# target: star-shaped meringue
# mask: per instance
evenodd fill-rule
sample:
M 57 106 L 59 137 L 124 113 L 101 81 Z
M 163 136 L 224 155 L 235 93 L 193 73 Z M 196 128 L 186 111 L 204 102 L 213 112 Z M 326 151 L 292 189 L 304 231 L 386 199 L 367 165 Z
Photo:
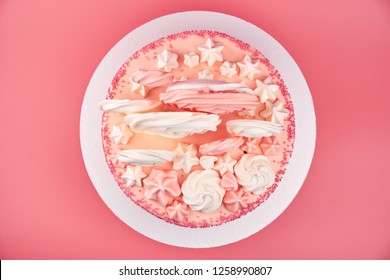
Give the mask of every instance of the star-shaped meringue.
M 192 166 L 200 164 L 199 163 L 199 159 L 196 154 L 197 154 L 197 150 L 194 144 L 186 145 L 188 144 L 183 144 L 179 142 L 177 147 L 174 152 L 176 153 L 176 157 L 173 160 L 173 168 L 174 170 L 178 170 L 182 169 L 185 173 L 189 173 L 192 167 Z
M 141 166 L 134 166 L 128 165 L 127 164 L 126 171 L 121 177 L 127 181 L 127 186 L 134 186 L 141 187 L 142 185 L 142 179 L 143 179 L 147 176 L 143 171 Z
M 184 54 L 184 64 L 187 66 L 191 68 L 196 67 L 199 63 L 200 58 L 198 57 L 200 56 L 193 52 L 191 52 L 187 54 Z
M 256 74 L 260 74 L 261 72 L 261 70 L 259 68 L 260 61 L 252 61 L 251 57 L 249 55 L 245 55 L 244 59 L 242 61 L 237 63 L 238 67 L 240 68 L 240 72 L 239 76 L 242 77 L 247 77 L 252 80 Z
M 258 154 L 259 149 L 260 151 L 259 143 L 259 139 L 257 138 L 248 138 L 247 142 L 242 146 L 242 150 L 250 154 Z
M 144 85 L 140 84 L 136 82 L 130 77 L 131 87 L 131 91 L 137 93 L 141 94 L 144 97 L 146 97 L 147 93 L 145 88 Z
M 229 171 L 233 173 L 234 172 L 233 169 L 234 166 L 237 162 L 237 160 L 231 158 L 230 154 L 228 153 L 221 157 L 218 157 L 218 159 L 213 169 L 219 171 L 221 175 L 222 175 Z
M 260 143 L 260 147 L 264 155 L 268 156 L 272 156 L 277 154 L 281 148 L 281 146 L 279 141 L 276 136 L 272 136 L 270 137 L 266 137 L 262 138 L 262 142 Z
M 178 180 L 178 172 L 171 170 L 166 172 L 162 170 L 156 169 L 152 169 L 152 170 L 148 177 L 143 180 L 143 185 L 145 190 L 144 194 L 147 199 L 156 200 L 161 206 L 166 206 L 172 203 L 175 198 L 179 197 L 181 193 L 181 189 Z
M 226 209 L 234 213 L 240 209 L 241 208 L 246 208 L 247 206 L 247 202 L 249 198 L 249 195 L 241 188 L 235 191 L 230 191 L 226 192 L 226 193 L 223 200 L 224 205 Z
M 272 103 L 268 101 L 265 103 L 266 107 L 260 114 L 263 117 L 268 121 L 269 121 L 283 125 L 285 117 L 289 114 L 289 110 L 283 107 L 283 105 L 282 100 L 279 100 L 274 103 Z
M 187 204 L 175 200 L 171 205 L 166 208 L 167 212 L 169 218 L 179 221 L 183 221 L 189 214 L 191 212 L 189 212 Z
M 201 62 L 206 62 L 210 66 L 209 67 L 213 66 L 216 61 L 223 61 L 223 56 L 221 52 L 224 47 L 222 44 L 215 43 L 209 38 L 208 37 L 205 44 L 197 48 L 201 51 Z
M 259 96 L 262 103 L 264 103 L 268 100 L 272 100 L 272 101 L 276 100 L 276 94 L 279 88 L 279 86 L 274 84 L 272 84 L 271 78 L 267 77 L 263 82 L 259 80 L 256 79 L 256 87 L 253 91 L 253 93 Z
M 236 64 L 226 61 L 220 66 L 220 71 L 221 75 L 222 75 L 228 78 L 232 78 L 233 76 L 237 74 Z
M 129 140 L 132 136 L 133 134 L 127 124 L 124 123 L 117 126 L 114 125 L 110 134 L 109 137 L 114 139 L 114 143 L 116 144 L 120 143 L 121 144 L 127 144 Z
M 205 69 L 205 70 L 198 72 L 198 79 L 213 79 L 214 76 L 209 70 Z
M 157 57 L 158 60 L 157 65 L 158 68 L 163 69 L 167 72 L 170 72 L 171 70 L 179 67 L 179 65 L 177 61 L 178 55 L 165 49 L 165 50 L 162 51 Z
M 205 169 L 212 169 L 214 166 L 215 161 L 217 161 L 217 157 L 215 156 L 201 156 L 200 159 L 200 165 Z

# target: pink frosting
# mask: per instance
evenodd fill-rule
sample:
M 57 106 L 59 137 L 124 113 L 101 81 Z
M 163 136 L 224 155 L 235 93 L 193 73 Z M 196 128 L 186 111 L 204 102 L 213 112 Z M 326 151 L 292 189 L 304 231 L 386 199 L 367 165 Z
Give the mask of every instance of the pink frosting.
M 181 193 L 181 189 L 178 180 L 178 173 L 174 170 L 166 172 L 162 170 L 157 169 L 153 169 L 149 175 L 143 181 L 143 185 L 145 189 L 144 195 L 148 199 L 154 200 L 158 202 L 163 206 L 167 206 L 173 202 L 174 198 L 179 197 Z
M 243 137 L 229 137 L 231 138 L 227 138 L 220 140 L 214 141 L 209 143 L 203 144 L 199 147 L 199 151 L 203 154 L 208 155 L 217 155 L 225 153 L 231 150 L 232 149 L 240 147 L 244 142 L 242 138 Z
M 160 94 L 160 100 L 165 103 L 173 105 L 181 109 L 193 111 L 204 112 L 216 114 L 224 114 L 237 111 L 250 110 L 254 110 L 259 103 L 259 100 L 257 96 L 252 94 L 237 92 L 209 92 L 207 88 L 202 91 L 194 90 L 176 90 Z
M 242 188 L 238 189 L 240 190 L 234 191 L 227 191 L 223 199 L 223 202 L 227 210 L 228 210 L 234 213 L 235 212 L 241 208 L 246 208 L 247 206 L 247 201 L 249 198 L 248 194 L 244 192 Z
M 187 204 L 181 202 L 175 201 L 171 205 L 166 208 L 169 218 L 179 221 L 183 221 L 188 216 L 190 212 L 189 212 Z
M 236 179 L 233 173 L 229 171 L 222 176 L 221 181 L 221 185 L 225 190 L 230 191 L 236 191 L 238 188 L 238 184 Z
M 164 85 L 172 82 L 174 78 L 174 76 L 172 73 L 168 73 L 156 70 L 148 70 L 150 71 L 139 70 L 132 75 L 132 80 L 135 82 L 145 86 L 152 87 L 156 87 Z

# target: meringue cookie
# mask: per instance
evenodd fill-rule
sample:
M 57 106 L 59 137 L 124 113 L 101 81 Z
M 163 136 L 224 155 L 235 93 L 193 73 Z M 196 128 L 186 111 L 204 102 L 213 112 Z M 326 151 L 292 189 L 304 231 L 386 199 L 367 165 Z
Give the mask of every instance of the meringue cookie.
M 184 54 L 184 64 L 187 66 L 191 68 L 196 67 L 199 63 L 200 58 L 198 57 L 200 56 L 193 52 L 191 52 L 187 54 Z
M 207 62 L 207 63 L 209 67 L 213 66 L 216 61 L 223 61 L 223 56 L 221 52 L 224 47 L 222 44 L 215 43 L 209 38 L 208 37 L 205 44 L 197 48 L 201 51 L 201 62 Z
M 244 59 L 240 62 L 237 63 L 238 67 L 240 68 L 240 72 L 239 76 L 242 77 L 247 77 L 252 80 L 256 74 L 260 74 L 261 72 L 261 70 L 259 68 L 260 61 L 256 60 L 258 61 L 253 62 L 250 56 L 246 55 L 245 55 Z
M 128 187 L 131 186 L 141 187 L 142 185 L 142 179 L 143 179 L 147 176 L 143 171 L 141 166 L 133 166 L 127 165 L 126 170 L 126 172 L 120 177 L 127 181 L 127 185 Z
M 220 66 L 220 70 L 221 74 L 222 75 L 228 78 L 232 78 L 233 76 L 237 74 L 236 63 L 233 63 L 226 61 Z
M 177 61 L 178 55 L 165 49 L 157 56 L 158 60 L 157 65 L 158 68 L 163 69 L 167 72 L 170 72 L 171 70 L 179 67 L 179 65 Z
M 198 79 L 211 79 L 209 80 L 213 79 L 214 76 L 209 70 L 205 69 L 206 70 L 203 70 L 199 72 L 198 73 Z
M 124 145 L 128 143 L 129 139 L 133 136 L 133 134 L 130 130 L 127 124 L 124 123 L 118 126 L 113 125 L 112 131 L 109 136 L 109 137 L 114 139 L 114 143 L 116 144 L 120 144 L 119 143 Z
M 264 103 L 268 100 L 270 100 L 274 101 L 276 98 L 276 94 L 279 88 L 279 86 L 271 83 L 271 81 L 270 77 L 267 77 L 263 82 L 259 80 L 256 80 L 256 87 L 253 91 L 253 93 L 259 96 L 262 103 Z
M 274 103 L 268 102 L 268 101 L 265 103 L 266 107 L 260 114 L 263 117 L 268 121 L 270 121 L 277 124 L 283 125 L 285 117 L 289 115 L 289 110 L 288 110 L 283 107 L 282 100 L 279 100 Z

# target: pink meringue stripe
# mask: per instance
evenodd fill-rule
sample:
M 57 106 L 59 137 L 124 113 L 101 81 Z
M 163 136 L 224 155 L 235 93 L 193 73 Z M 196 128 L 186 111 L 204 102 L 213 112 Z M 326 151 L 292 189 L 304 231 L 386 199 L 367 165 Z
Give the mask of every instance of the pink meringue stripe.
M 141 84 L 145 86 L 154 87 L 161 86 L 172 82 L 174 78 L 174 76 L 172 73 L 168 73 L 156 70 L 145 71 L 143 70 L 139 70 L 132 75 L 132 78 L 134 82 Z
M 219 114 L 228 113 L 236 111 L 241 111 L 246 109 L 250 110 L 254 110 L 259 103 L 259 100 L 257 96 L 245 93 L 235 92 L 218 92 L 214 93 L 193 91 L 194 90 L 179 90 L 160 94 L 160 100 L 167 104 L 175 105 L 176 107 L 193 111 L 198 111 Z
M 203 144 L 199 147 L 199 151 L 203 154 L 208 155 L 217 155 L 222 154 L 231 150 L 232 149 L 240 147 L 244 142 L 243 138 L 241 137 L 230 137 L 232 138 L 228 138 L 211 142 L 209 143 Z

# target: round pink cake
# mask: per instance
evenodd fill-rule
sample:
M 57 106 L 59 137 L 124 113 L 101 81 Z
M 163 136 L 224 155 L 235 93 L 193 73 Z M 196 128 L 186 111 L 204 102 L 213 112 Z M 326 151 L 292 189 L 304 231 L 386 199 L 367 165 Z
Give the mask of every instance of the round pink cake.
M 106 98 L 99 105 L 103 112 L 102 123 L 102 142 L 107 163 L 118 185 L 129 198 L 129 203 L 135 203 L 150 213 L 170 223 L 186 227 L 204 227 L 215 226 L 237 219 L 258 207 L 274 192 L 282 178 L 293 150 L 295 130 L 293 105 L 286 87 L 278 72 L 263 54 L 249 45 L 226 34 L 213 31 L 199 30 L 170 35 L 153 42 L 139 50 L 126 60 L 113 79 Z

